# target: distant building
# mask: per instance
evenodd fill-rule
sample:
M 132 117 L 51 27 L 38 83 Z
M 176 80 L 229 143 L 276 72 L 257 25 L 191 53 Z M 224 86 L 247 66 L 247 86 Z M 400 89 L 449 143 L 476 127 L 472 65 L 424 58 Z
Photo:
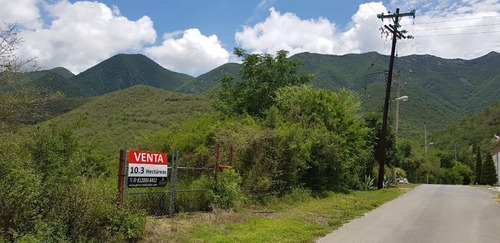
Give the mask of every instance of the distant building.
M 491 152 L 496 169 L 498 178 L 497 185 L 500 185 L 500 175 L 499 171 L 500 167 L 499 168 L 500 162 L 500 138 L 497 137 L 499 136 L 494 136 L 496 137 L 492 140 L 493 146 L 493 150 L 492 148 Z

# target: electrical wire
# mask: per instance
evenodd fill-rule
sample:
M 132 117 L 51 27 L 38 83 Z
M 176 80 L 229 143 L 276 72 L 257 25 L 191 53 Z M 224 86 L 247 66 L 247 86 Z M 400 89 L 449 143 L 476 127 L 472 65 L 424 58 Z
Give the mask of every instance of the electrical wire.
M 375 14 L 376 15 L 380 14 L 376 12 L 373 8 L 374 7 L 370 7 L 372 6 L 366 1 L 368 0 L 364 0 L 364 1 L 370 8 Z
M 419 35 L 413 37 L 418 38 L 433 37 L 446 36 L 454 36 L 467 35 L 484 34 L 496 33 L 500 33 L 500 30 L 496 30 L 494 31 L 490 31 L 478 32 L 460 33 L 446 34 L 442 34 L 424 35 Z
M 392 12 L 394 12 L 394 10 L 391 5 L 389 1 L 390 0 L 386 0 L 387 3 Z
M 471 20 L 483 19 L 496 18 L 500 18 L 500 16 L 483 16 L 485 17 L 468 18 L 456 19 L 452 20 L 440 21 L 428 22 L 418 23 L 418 22 L 414 24 L 418 25 L 426 25 L 431 24 L 444 23 L 455 22 Z
M 407 2 L 409 7 L 411 8 L 409 9 L 414 9 L 411 5 L 409 1 L 410 0 L 406 0 L 406 2 Z
M 439 30 L 455 29 L 468 28 L 480 27 L 487 26 L 495 26 L 500 25 L 500 23 L 496 23 L 494 24 L 490 24 L 476 25 L 460 26 L 446 27 L 440 28 L 426 29 L 414 30 L 414 32 L 428 31 Z

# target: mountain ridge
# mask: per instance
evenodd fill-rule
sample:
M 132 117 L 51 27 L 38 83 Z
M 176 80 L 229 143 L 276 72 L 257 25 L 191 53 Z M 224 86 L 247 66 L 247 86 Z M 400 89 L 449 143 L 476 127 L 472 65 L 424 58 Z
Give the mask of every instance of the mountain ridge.
M 497 101 L 500 96 L 500 71 L 496 67 L 500 66 L 500 53 L 491 52 L 483 56 L 472 60 L 458 59 L 445 59 L 431 55 L 411 55 L 396 58 L 394 81 L 401 80 L 402 86 L 401 95 L 406 95 L 410 97 L 409 101 L 400 104 L 400 127 L 402 135 L 412 136 L 420 132 L 416 128 L 428 123 L 428 129 L 439 129 L 463 117 L 474 113 Z M 221 76 L 227 73 L 232 75 L 236 82 L 240 80 L 238 73 L 241 63 L 227 63 L 195 78 L 188 75 L 169 71 L 142 54 L 118 54 L 68 79 L 57 77 L 53 82 L 71 97 L 80 97 L 99 96 L 110 92 L 124 89 L 136 85 L 147 85 L 175 92 L 198 94 L 206 94 L 217 87 Z M 290 59 L 300 59 L 304 62 L 299 71 L 311 73 L 315 75 L 311 83 L 312 87 L 337 90 L 344 88 L 359 93 L 365 111 L 380 111 L 383 105 L 386 79 L 384 72 L 388 68 L 389 57 L 375 52 L 371 52 L 359 54 L 329 55 L 304 52 L 291 56 Z M 391 96 L 395 98 L 397 84 L 394 82 Z

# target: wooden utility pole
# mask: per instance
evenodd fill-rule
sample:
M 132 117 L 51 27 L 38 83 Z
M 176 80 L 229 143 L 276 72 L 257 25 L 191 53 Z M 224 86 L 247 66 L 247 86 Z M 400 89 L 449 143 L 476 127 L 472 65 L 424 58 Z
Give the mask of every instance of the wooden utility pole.
M 389 18 L 393 19 L 394 25 L 389 24 L 384 26 L 387 30 L 393 34 L 392 41 L 392 45 L 390 61 L 387 81 L 384 107 L 383 116 L 383 121 L 381 138 L 381 148 L 380 153 L 382 153 L 380 157 L 381 159 L 379 167 L 378 185 L 378 189 L 383 188 L 384 176 L 384 168 L 386 159 L 387 129 L 388 112 L 390 99 L 390 93 L 392 80 L 396 46 L 397 40 L 403 38 L 407 38 L 404 34 L 407 32 L 405 30 L 399 31 L 398 29 L 400 26 L 399 22 L 400 18 L 407 16 L 413 16 L 415 19 L 415 10 L 408 13 L 399 13 L 399 8 L 397 8 L 395 14 L 386 15 L 382 14 L 376 16 L 381 19 Z M 409 35 L 408 38 L 413 38 Z

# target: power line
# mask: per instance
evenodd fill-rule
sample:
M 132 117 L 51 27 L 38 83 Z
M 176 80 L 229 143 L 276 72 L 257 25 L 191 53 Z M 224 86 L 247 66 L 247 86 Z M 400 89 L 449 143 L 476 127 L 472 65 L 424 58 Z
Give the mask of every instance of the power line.
M 406 2 L 407 2 L 410 9 L 416 9 L 412 7 L 409 1 L 410 0 L 406 0 Z
M 363 1 L 370 7 L 370 9 L 376 14 L 374 15 L 380 14 L 376 12 L 366 0 Z
M 448 27 L 438 28 L 428 29 L 414 30 L 414 32 L 428 31 L 439 30 L 453 29 L 468 28 L 478 27 L 489 26 L 495 26 L 500 25 L 500 23 L 497 23 L 493 24 L 489 24 L 477 25 L 459 26 Z
M 413 36 L 416 37 L 423 38 L 428 37 L 445 36 L 455 36 L 466 35 L 483 34 L 496 33 L 500 33 L 500 30 L 496 30 L 494 31 L 475 32 L 463 33 L 443 34 L 439 34 L 427 35 Z
M 483 19 L 496 18 L 500 18 L 500 16 L 483 16 L 485 17 L 468 18 L 457 19 L 445 21 L 439 21 L 429 22 L 419 23 L 415 23 L 415 25 L 424 25 L 431 24 L 444 23 L 455 22 L 471 20 Z
M 373 61 L 368 68 L 365 73 L 365 75 L 368 75 L 369 70 L 373 67 L 375 63 L 378 59 L 380 55 L 376 55 Z M 381 52 L 378 53 L 383 53 L 385 50 L 389 42 L 390 41 L 386 41 L 385 45 L 384 46 L 384 47 Z
M 393 11 L 394 11 L 389 1 L 390 0 L 386 0 L 386 1 L 388 5 L 392 12 Z

